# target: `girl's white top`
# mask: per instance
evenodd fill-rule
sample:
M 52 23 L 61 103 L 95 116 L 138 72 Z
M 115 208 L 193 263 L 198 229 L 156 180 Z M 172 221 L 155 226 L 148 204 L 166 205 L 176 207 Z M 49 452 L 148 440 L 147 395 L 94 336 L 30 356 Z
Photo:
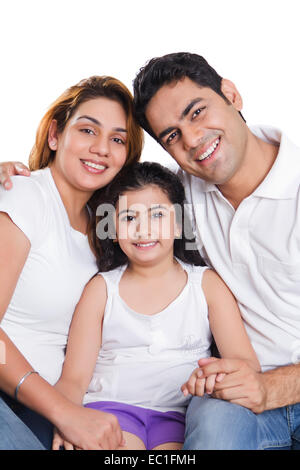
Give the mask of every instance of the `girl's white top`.
M 62 368 L 69 327 L 74 310 L 85 285 L 97 271 L 95 259 L 90 249 L 87 236 L 73 229 L 49 168 L 32 172 L 30 177 L 17 176 L 12 178 L 14 186 L 9 192 L 0 187 L 0 211 L 5 212 L 27 237 L 31 244 L 29 255 L 21 273 L 12 298 L 0 325 L 27 360 L 39 374 L 53 385 L 58 379 Z
M 119 283 L 126 266 L 101 274 L 106 281 L 108 297 L 103 322 L 102 344 L 97 361 L 96 368 L 87 393 L 84 398 L 84 404 L 99 401 L 115 401 L 135 405 L 160 411 L 175 411 L 184 412 L 190 397 L 184 397 L 180 388 L 197 366 L 197 359 L 210 356 L 211 335 L 208 318 L 208 308 L 202 288 L 202 276 L 206 268 L 187 265 L 178 260 L 187 273 L 188 279 L 184 288 L 175 300 L 159 313 L 152 315 L 147 315 L 135 312 L 123 301 L 119 294 Z M 137 289 L 136 296 L 140 295 Z

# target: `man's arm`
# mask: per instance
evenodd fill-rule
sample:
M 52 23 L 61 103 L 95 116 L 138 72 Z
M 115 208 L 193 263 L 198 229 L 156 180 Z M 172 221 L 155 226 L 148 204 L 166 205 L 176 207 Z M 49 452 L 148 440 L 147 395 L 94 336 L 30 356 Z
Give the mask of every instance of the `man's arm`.
M 29 176 L 30 176 L 30 171 L 23 163 L 19 162 L 4 162 L 0 163 L 0 182 L 4 187 L 4 188 L 8 190 L 12 188 L 12 182 L 10 178 L 10 176 L 18 175 Z
M 202 359 L 198 362 L 205 377 L 215 373 L 225 373 L 226 375 L 221 382 L 215 384 L 213 397 L 229 401 L 251 409 L 255 413 L 260 413 L 266 410 L 272 409 L 300 402 L 300 365 L 290 365 L 281 367 L 262 373 L 254 371 L 245 361 L 230 359 L 221 359 L 213 360 L 209 359 Z

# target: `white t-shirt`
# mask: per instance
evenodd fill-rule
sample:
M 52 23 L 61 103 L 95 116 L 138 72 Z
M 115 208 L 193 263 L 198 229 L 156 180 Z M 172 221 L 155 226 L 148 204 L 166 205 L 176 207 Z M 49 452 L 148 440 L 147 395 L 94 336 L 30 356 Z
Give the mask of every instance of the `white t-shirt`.
M 263 370 L 270 369 L 300 361 L 300 150 L 278 131 L 271 128 L 257 129 L 252 131 L 261 138 L 280 146 L 277 158 L 266 178 L 250 196 L 243 200 L 239 207 L 235 210 L 214 184 L 208 183 L 185 173 L 181 173 L 185 188 L 188 202 L 192 203 L 192 207 L 199 249 L 206 262 L 215 269 L 237 298 L 247 331 L 257 354 Z
M 210 356 L 211 335 L 208 318 L 208 308 L 202 288 L 202 278 L 206 267 L 191 266 L 178 260 L 189 275 L 184 288 L 175 300 L 159 313 L 152 315 L 138 313 L 131 309 L 119 295 L 119 283 L 126 266 L 121 267 L 106 273 L 101 273 L 106 282 L 108 297 L 103 321 L 102 342 L 94 374 L 84 399 L 84 404 L 99 401 L 115 401 L 162 411 L 175 411 L 184 412 L 190 398 L 181 393 L 181 385 L 187 381 L 192 371 L 197 367 L 197 359 Z
M 7 213 L 12 220 L 23 232 L 31 243 L 31 248 L 10 303 L 0 325 L 34 369 L 38 371 L 42 377 L 52 384 L 58 380 L 62 367 L 70 322 L 76 305 L 85 285 L 97 271 L 95 258 L 90 249 L 87 236 L 73 229 L 70 225 L 67 213 L 49 168 L 32 172 L 31 177 L 13 176 L 13 189 L 7 192 L 0 186 L 0 211 Z

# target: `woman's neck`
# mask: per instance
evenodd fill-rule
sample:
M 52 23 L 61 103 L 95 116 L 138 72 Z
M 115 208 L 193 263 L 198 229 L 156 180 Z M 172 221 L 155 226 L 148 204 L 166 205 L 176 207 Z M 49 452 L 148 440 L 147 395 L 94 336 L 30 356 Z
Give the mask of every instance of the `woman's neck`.
M 89 192 L 81 191 L 73 187 L 59 172 L 53 164 L 50 168 L 52 176 L 65 208 L 71 225 L 75 229 L 85 234 L 87 230 L 88 216 L 86 205 L 91 196 L 94 192 Z

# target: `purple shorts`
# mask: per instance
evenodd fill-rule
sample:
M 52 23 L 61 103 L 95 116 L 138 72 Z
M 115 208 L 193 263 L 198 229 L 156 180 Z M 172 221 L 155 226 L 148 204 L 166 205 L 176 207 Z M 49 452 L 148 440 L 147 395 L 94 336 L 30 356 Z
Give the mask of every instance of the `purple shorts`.
M 95 409 L 104 412 L 110 413 L 116 416 L 122 430 L 134 434 L 142 440 L 147 450 L 150 450 L 159 445 L 169 442 L 176 442 L 181 443 L 184 441 L 185 425 L 185 415 L 181 413 L 173 411 L 166 412 L 162 412 L 122 403 L 107 401 L 101 402 L 93 402 L 85 405 L 86 407 Z

